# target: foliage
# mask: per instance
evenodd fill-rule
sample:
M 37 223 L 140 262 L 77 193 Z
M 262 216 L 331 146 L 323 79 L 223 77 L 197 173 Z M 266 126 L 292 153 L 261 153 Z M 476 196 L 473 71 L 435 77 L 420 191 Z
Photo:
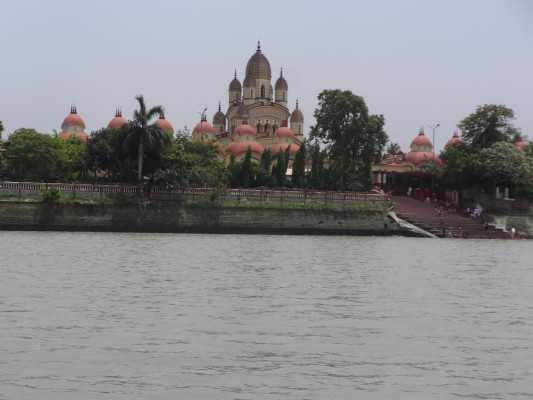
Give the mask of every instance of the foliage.
M 285 156 L 280 148 L 276 156 L 276 164 L 274 165 L 272 173 L 275 180 L 276 187 L 284 187 L 286 180 L 287 164 L 285 160 Z
M 479 150 L 490 147 L 497 142 L 512 140 L 519 133 L 518 129 L 514 128 L 511 122 L 514 118 L 514 111 L 503 105 L 499 105 L 489 104 L 490 105 L 478 106 L 475 112 L 466 117 L 456 125 L 462 130 L 462 135 L 463 139 L 468 146 L 475 150 Z
M 62 167 L 58 178 L 63 182 L 83 181 L 85 177 L 87 169 L 87 160 L 86 143 L 81 139 L 73 135 L 72 135 L 66 140 L 56 137 L 54 139 L 61 155 L 61 161 Z
M 0 142 L 1 144 L 2 137 L 2 133 L 4 130 L 3 122 L 1 120 L 0 122 Z
M 514 144 L 505 142 L 498 142 L 489 148 L 483 149 L 480 154 L 480 158 L 484 165 L 484 172 L 483 176 L 487 179 L 493 182 L 494 185 L 502 184 L 517 185 L 529 185 L 533 184 L 533 160 Z
M 306 153 L 306 141 L 304 140 L 295 156 L 294 163 L 293 162 L 292 180 L 295 187 L 299 188 L 303 188 L 305 184 L 305 162 L 307 154 Z
M 50 187 L 52 188 L 45 189 L 41 189 L 39 194 L 40 200 L 46 203 L 56 203 L 60 201 L 61 195 L 58 189 L 54 187 Z
M 319 145 L 316 141 L 311 147 L 310 152 L 312 156 L 312 164 L 311 171 L 310 175 L 308 179 L 308 186 L 314 189 L 319 189 L 323 188 L 324 176 L 325 173 L 324 168 L 324 163 L 326 155 L 324 151 L 321 150 Z
M 401 148 L 399 144 L 394 142 L 390 142 L 385 151 L 386 151 L 387 154 L 392 155 L 398 154 L 401 150 Z
M 440 157 L 444 162 L 446 166 L 436 172 L 440 183 L 447 187 L 458 189 L 466 189 L 472 187 L 476 187 L 479 183 L 483 174 L 483 165 L 478 153 L 467 147 L 464 143 L 459 142 L 451 146 L 442 153 Z
M 57 142 L 49 135 L 39 133 L 33 129 L 28 129 L 22 128 L 17 130 L 9 136 L 7 143 L 7 151 L 6 155 L 7 159 L 6 176 L 13 180 L 24 181 L 43 181 L 47 182 L 56 180 L 61 172 L 62 164 L 62 156 Z
M 371 163 L 382 151 L 388 140 L 386 133 L 383 129 L 385 121 L 383 115 L 369 115 L 368 109 L 362 97 L 355 95 L 350 91 L 332 90 L 324 90 L 318 96 L 319 106 L 314 113 L 316 125 L 311 127 L 311 138 L 319 141 L 325 145 L 331 160 L 336 162 L 336 170 L 334 175 L 342 174 L 342 182 L 339 187 L 371 187 Z
M 253 180 L 254 180 L 252 163 L 251 161 L 252 153 L 250 145 L 245 153 L 245 157 L 242 163 L 241 170 L 241 179 L 242 187 L 247 188 L 251 187 Z
M 139 109 L 134 111 L 134 119 L 124 126 L 127 131 L 125 142 L 126 146 L 134 142 L 138 146 L 137 167 L 137 180 L 141 182 L 144 172 L 143 167 L 143 163 L 145 155 L 145 145 L 152 153 L 152 159 L 159 154 L 162 149 L 170 143 L 171 139 L 171 135 L 164 129 L 155 124 L 149 124 L 150 120 L 156 116 L 161 116 L 164 112 L 163 107 L 158 105 L 147 110 L 143 95 L 140 95 L 135 97 L 139 104 Z M 155 170 L 155 165 L 151 165 L 152 171 Z M 147 157 L 149 161 L 151 157 Z

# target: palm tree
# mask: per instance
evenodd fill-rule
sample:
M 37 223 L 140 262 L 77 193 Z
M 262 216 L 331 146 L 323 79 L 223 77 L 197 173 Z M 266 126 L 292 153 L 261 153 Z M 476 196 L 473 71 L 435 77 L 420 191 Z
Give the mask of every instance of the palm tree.
M 130 121 L 127 129 L 129 131 L 126 138 L 126 143 L 138 140 L 139 145 L 138 150 L 138 161 L 137 178 L 140 183 L 142 179 L 144 150 L 145 143 L 148 147 L 158 150 L 170 142 L 171 136 L 162 128 L 155 124 L 149 124 L 149 121 L 156 116 L 161 116 L 164 112 L 164 108 L 159 105 L 153 107 L 147 111 L 143 96 L 139 95 L 134 98 L 139 102 L 139 110 L 134 110 L 134 120 Z
M 386 154 L 392 155 L 396 154 L 401 151 L 400 145 L 397 143 L 391 142 L 387 147 L 386 152 L 388 153 Z

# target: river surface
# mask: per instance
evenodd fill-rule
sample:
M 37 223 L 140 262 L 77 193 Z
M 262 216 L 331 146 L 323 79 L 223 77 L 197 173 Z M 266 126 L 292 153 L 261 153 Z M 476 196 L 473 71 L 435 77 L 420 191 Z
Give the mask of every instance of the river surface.
M 533 250 L 532 241 L 435 239 L 384 237 L 84 233 L 0 232 L 0 399 L 93 399 L 229 399 L 233 400 L 292 399 L 533 399 Z

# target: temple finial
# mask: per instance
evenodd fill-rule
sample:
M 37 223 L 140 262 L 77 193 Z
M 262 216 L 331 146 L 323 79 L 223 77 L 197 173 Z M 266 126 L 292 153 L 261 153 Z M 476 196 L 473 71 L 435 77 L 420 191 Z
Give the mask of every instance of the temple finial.
M 261 41 L 258 41 L 257 50 L 259 53 L 261 51 L 260 42 Z

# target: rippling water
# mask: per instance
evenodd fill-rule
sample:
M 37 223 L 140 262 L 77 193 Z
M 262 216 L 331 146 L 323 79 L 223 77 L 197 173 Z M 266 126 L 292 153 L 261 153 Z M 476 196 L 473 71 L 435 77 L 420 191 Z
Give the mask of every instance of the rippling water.
M 533 399 L 533 249 L 529 241 L 489 241 L 406 238 L 207 235 L 0 232 L 0 399 L 440 399 L 461 398 L 484 399 Z

